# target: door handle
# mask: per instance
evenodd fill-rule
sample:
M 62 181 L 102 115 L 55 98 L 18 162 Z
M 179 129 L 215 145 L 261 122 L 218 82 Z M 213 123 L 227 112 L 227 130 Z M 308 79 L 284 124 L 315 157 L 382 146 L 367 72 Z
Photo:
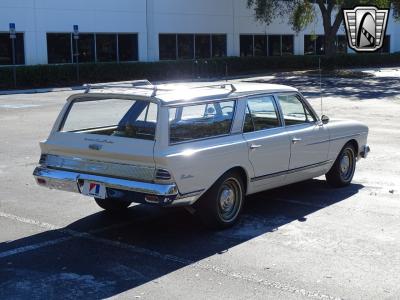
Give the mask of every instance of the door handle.
M 254 150 L 262 147 L 262 145 L 260 145 L 252 144 L 250 147 L 251 150 Z
M 294 137 L 292 140 L 292 143 L 295 144 L 302 141 L 302 140 L 303 139 Z

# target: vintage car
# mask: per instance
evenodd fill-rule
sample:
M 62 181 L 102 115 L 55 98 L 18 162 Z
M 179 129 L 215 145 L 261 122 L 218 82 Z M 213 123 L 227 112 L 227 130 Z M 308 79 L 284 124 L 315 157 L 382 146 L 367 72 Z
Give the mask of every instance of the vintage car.
M 198 86 L 191 84 L 167 84 L 153 87 L 147 80 L 87 86 L 86 92 L 71 96 L 57 119 L 48 139 L 40 144 L 42 153 L 38 167 L 34 171 L 34 176 L 40 186 L 83 194 L 94 198 L 98 205 L 105 210 L 117 212 L 127 208 L 132 203 L 142 203 L 167 207 L 182 206 L 195 213 L 208 225 L 215 228 L 226 228 L 237 221 L 247 195 L 317 177 L 325 174 L 328 183 L 335 187 L 344 187 L 352 181 L 358 158 L 367 156 L 369 149 L 367 144 L 368 126 L 355 121 L 331 120 L 324 115 L 320 118 L 298 90 L 289 86 L 255 83 L 219 84 Z

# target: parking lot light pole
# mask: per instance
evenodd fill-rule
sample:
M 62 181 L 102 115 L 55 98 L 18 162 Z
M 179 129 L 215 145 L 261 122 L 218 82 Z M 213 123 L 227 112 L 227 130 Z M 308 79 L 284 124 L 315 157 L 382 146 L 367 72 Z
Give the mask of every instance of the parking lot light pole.
M 9 30 L 12 47 L 12 58 L 13 72 L 13 76 L 14 88 L 18 87 L 17 86 L 16 69 L 16 51 L 15 46 L 16 32 L 16 28 L 15 23 L 10 23 L 9 26 Z
M 76 71 L 77 81 L 79 84 L 80 79 L 79 68 L 79 51 L 78 47 L 79 33 L 79 27 L 78 25 L 74 25 L 73 28 L 73 37 L 75 42 L 74 53 L 75 51 L 74 55 L 76 66 Z

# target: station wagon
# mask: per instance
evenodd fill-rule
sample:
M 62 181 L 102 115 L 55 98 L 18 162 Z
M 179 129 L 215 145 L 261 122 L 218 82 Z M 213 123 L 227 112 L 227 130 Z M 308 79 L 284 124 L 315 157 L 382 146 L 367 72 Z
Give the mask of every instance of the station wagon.
M 69 97 L 46 141 L 40 143 L 42 155 L 33 175 L 40 186 L 92 196 L 101 208 L 114 213 L 126 209 L 133 203 L 138 203 L 168 207 L 182 206 L 199 216 L 206 225 L 216 228 L 225 228 L 234 224 L 238 219 L 247 195 L 325 175 L 328 183 L 334 187 L 342 187 L 351 184 L 358 159 L 367 156 L 369 149 L 367 143 L 368 127 L 360 122 L 344 120 L 330 120 L 325 116 L 320 117 L 297 89 L 288 86 L 256 83 L 170 84 L 155 86 L 146 81 L 88 85 L 86 91 Z

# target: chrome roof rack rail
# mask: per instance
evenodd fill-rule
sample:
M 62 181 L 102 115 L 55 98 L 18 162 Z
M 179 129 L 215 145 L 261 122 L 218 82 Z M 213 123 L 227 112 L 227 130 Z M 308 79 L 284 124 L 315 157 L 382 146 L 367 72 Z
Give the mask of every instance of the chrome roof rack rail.
M 204 86 L 194 87 L 194 89 L 207 88 L 215 88 L 226 89 L 228 85 L 229 86 L 231 90 L 231 93 L 233 93 L 238 90 L 236 88 L 233 83 L 222 83 L 224 84 L 220 84 L 210 85 Z
M 136 80 L 132 81 L 116 82 L 105 83 L 89 84 L 84 84 L 83 86 L 85 89 L 85 93 L 89 93 L 92 89 L 116 88 L 132 88 L 143 89 L 147 89 L 151 88 L 153 91 L 153 95 L 155 90 L 157 90 L 156 86 L 152 84 L 149 80 L 146 79 L 142 80 Z
M 156 85 L 154 85 L 153 88 L 153 92 L 151 96 L 152 97 L 156 97 L 158 89 Z

